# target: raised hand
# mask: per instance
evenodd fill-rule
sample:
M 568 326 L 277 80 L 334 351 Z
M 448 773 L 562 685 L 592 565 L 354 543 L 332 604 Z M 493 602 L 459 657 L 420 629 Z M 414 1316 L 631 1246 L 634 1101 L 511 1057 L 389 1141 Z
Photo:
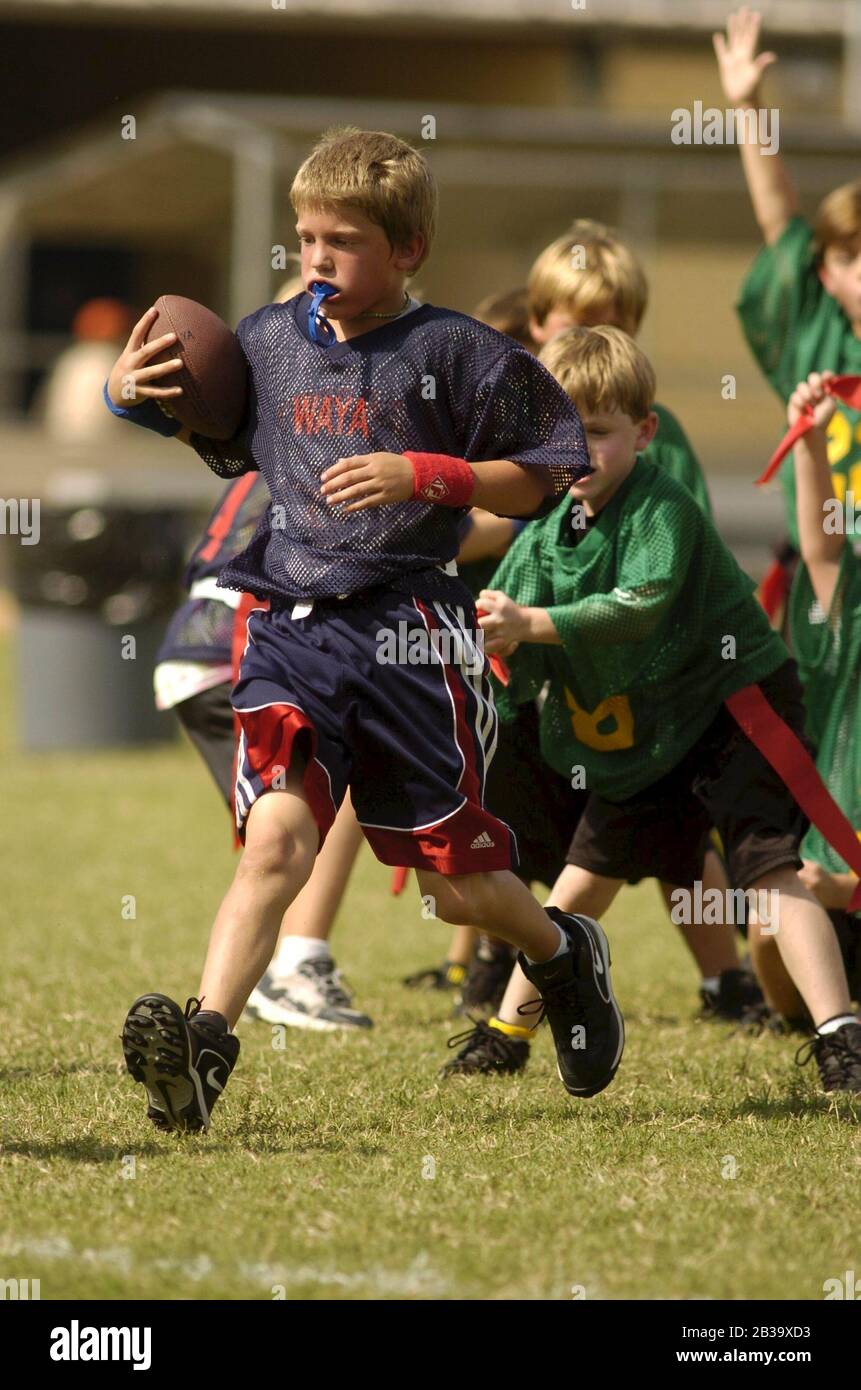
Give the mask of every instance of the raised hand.
M 825 371 L 821 373 L 811 373 L 806 380 L 799 383 L 789 399 L 787 407 L 788 424 L 794 425 L 800 416 L 812 410 L 814 427 L 823 430 L 835 412 L 837 404 L 836 399 L 827 392 L 828 383 L 834 378 L 835 372 Z
M 726 98 L 733 106 L 754 100 L 763 72 L 777 60 L 777 54 L 769 51 L 756 55 L 762 18 L 759 12 L 742 7 L 728 16 L 726 37 L 719 31 L 712 36 L 718 63 L 721 83 Z

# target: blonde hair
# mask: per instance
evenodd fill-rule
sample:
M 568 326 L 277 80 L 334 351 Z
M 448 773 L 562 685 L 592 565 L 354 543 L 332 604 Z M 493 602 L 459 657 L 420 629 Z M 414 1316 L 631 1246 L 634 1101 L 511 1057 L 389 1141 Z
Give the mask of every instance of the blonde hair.
M 554 309 L 566 312 L 577 321 L 612 319 L 633 336 L 638 331 L 648 301 L 648 285 L 642 268 L 631 250 L 612 230 L 595 221 L 580 219 L 572 223 L 568 231 L 543 250 L 533 265 L 528 280 L 529 311 L 540 325 Z
M 314 211 L 352 207 L 360 211 L 383 230 L 392 248 L 404 247 L 418 232 L 424 237 L 424 249 L 411 274 L 418 270 L 429 254 L 435 230 L 437 207 L 437 191 L 434 177 L 424 156 L 407 143 L 386 132 L 364 131 L 351 125 L 327 130 L 296 173 L 290 192 L 291 203 L 297 214 L 303 209 Z
M 822 261 L 825 251 L 833 247 L 850 250 L 854 250 L 861 242 L 861 178 L 851 183 L 839 187 L 827 195 L 820 204 L 814 222 L 814 249 L 818 263 Z
M 473 311 L 473 317 L 514 339 L 532 351 L 536 351 L 536 345 L 529 330 L 529 307 L 526 286 L 511 290 L 492 294 L 484 298 Z
M 574 327 L 562 331 L 542 348 L 538 357 L 582 413 L 608 413 L 618 409 L 635 423 L 642 420 L 650 413 L 656 392 L 656 380 L 654 370 L 645 355 L 630 335 L 615 326 L 603 325 L 594 328 Z

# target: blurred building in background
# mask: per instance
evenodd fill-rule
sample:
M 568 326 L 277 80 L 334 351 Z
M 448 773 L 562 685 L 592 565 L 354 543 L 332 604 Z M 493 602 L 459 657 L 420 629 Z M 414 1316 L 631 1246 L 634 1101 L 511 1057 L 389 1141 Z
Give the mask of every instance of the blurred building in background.
M 31 487 L 50 461 L 26 420 L 48 369 L 70 344 L 73 319 L 85 300 L 109 295 L 141 313 L 162 291 L 186 294 L 209 304 L 231 323 L 272 297 L 285 272 L 272 264 L 273 247 L 295 248 L 294 221 L 287 194 L 294 170 L 320 131 L 341 122 L 391 130 L 422 147 L 440 180 L 441 214 L 437 243 L 414 288 L 423 298 L 468 311 L 485 295 L 521 283 L 536 253 L 578 215 L 607 220 L 630 238 L 645 262 L 653 292 L 641 339 L 657 367 L 660 397 L 681 417 L 713 481 L 752 478 L 782 430 L 781 411 L 754 368 L 735 321 L 733 299 L 758 243 L 735 146 L 675 146 L 670 139 L 673 109 L 723 105 L 710 38 L 732 6 L 708 0 L 313 0 L 302 6 L 286 0 L 0 0 L 0 42 L 7 60 L 5 119 L 0 135 L 0 411 L 9 450 L 0 488 Z M 767 103 L 779 106 L 781 147 L 810 212 L 826 190 L 857 175 L 861 108 L 861 0 L 764 0 L 765 39 L 782 60 L 766 86 Z M 135 448 L 168 471 L 195 466 L 189 452 L 142 439 Z M 722 399 L 721 382 L 730 373 L 738 380 L 736 401 Z

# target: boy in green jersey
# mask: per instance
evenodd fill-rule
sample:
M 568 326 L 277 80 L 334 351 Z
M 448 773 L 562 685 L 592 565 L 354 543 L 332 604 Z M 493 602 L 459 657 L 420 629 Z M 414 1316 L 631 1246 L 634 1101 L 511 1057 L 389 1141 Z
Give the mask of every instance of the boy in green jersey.
M 826 434 L 838 403 L 824 391 L 832 372 L 812 373 L 789 398 L 789 425 L 794 424 L 805 404 L 814 409 L 814 428 L 795 445 L 795 467 L 799 540 L 802 562 L 791 594 L 791 622 L 806 704 L 815 714 L 818 747 L 817 766 L 827 787 L 856 830 L 861 832 L 861 555 L 853 547 L 861 538 L 854 511 L 837 505 L 827 458 Z M 810 827 L 801 846 L 804 865 L 800 875 L 830 913 L 841 942 L 851 984 L 858 988 L 859 917 L 846 911 L 858 879 L 816 827 Z
M 737 307 L 745 337 L 767 380 L 785 403 L 810 372 L 828 370 L 843 374 L 861 374 L 861 179 L 832 191 L 821 203 L 812 226 L 798 212 L 798 197 L 779 153 L 746 136 L 739 149 L 755 216 L 765 243 L 743 284 Z M 761 16 L 743 7 L 729 18 L 726 36 L 716 33 L 714 40 L 723 90 L 730 105 L 744 111 L 758 109 L 760 80 L 765 69 L 777 61 L 775 53 L 757 53 Z M 848 490 L 861 500 L 861 413 L 839 402 L 827 426 L 827 452 L 833 475 L 833 491 L 841 502 Z M 798 548 L 794 470 L 789 457 L 779 473 L 786 509 L 786 525 L 793 547 Z
M 797 876 L 806 820 L 782 781 L 723 705 L 740 690 L 757 686 L 778 716 L 800 737 L 805 709 L 794 664 L 753 597 L 753 587 L 687 490 L 641 456 L 655 429 L 653 370 L 634 342 L 617 328 L 572 329 L 554 342 L 555 374 L 579 408 L 594 469 L 545 520 L 533 523 L 514 544 L 481 601 L 486 650 L 510 659 L 512 683 L 498 698 L 503 715 L 547 685 L 541 718 L 541 752 L 557 772 L 580 775 L 590 795 L 550 901 L 569 912 L 603 913 L 629 878 L 660 876 L 696 897 L 708 831 L 714 826 L 722 836 L 731 884 L 745 893 L 751 930 L 773 936 L 787 971 L 817 1027 L 812 1046 L 826 1090 L 861 1091 L 861 1027 L 853 1015 L 837 938 L 824 909 Z M 515 1024 L 535 991 L 515 975 L 498 1016 Z

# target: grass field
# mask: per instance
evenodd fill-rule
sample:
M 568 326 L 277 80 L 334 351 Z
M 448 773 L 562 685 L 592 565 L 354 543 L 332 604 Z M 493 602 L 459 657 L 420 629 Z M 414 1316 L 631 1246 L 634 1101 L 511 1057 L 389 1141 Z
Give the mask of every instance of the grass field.
M 387 896 L 388 872 L 364 852 L 335 937 L 337 956 L 377 1026 L 367 1037 L 288 1032 L 286 1050 L 274 1050 L 268 1026 L 243 1025 L 241 1060 L 208 1138 L 160 1136 L 145 1123 L 142 1095 L 122 1070 L 118 1033 L 128 1002 L 146 988 L 185 998 L 195 992 L 208 926 L 233 868 L 226 817 L 194 755 L 180 744 L 154 751 L 23 757 L 5 718 L 2 777 L 4 873 L 0 907 L 4 990 L 0 1058 L 0 1278 L 41 1279 L 41 1298 L 269 1298 L 430 1299 L 570 1299 L 575 1285 L 590 1299 L 657 1298 L 822 1299 L 824 1280 L 861 1267 L 856 1218 L 861 1192 L 861 1107 L 819 1095 L 813 1068 L 796 1069 L 793 1042 L 735 1036 L 727 1026 L 695 1022 L 695 974 L 650 885 L 625 892 L 606 921 L 614 948 L 614 979 L 628 1025 L 628 1048 L 616 1083 L 598 1098 L 578 1104 L 567 1098 L 556 1077 L 549 1037 L 542 1032 L 526 1072 L 516 1078 L 436 1081 L 451 1026 L 445 996 L 415 996 L 399 987 L 400 976 L 443 955 L 448 929 L 422 920 L 415 890 L 396 901 Z M 123 919 L 122 900 L 136 898 L 136 920 Z M 3 666 L 2 709 L 10 709 L 8 667 Z

